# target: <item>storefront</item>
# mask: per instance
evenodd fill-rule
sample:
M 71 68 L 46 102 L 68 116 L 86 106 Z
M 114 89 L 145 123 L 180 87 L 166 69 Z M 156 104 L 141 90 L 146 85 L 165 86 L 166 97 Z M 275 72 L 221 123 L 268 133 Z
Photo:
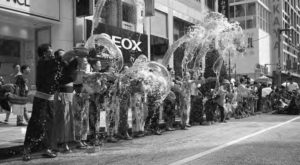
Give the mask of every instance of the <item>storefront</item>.
M 105 33 L 109 35 L 115 44 L 119 47 L 123 54 L 124 61 L 124 65 L 131 66 L 134 61 L 138 56 L 143 54 L 147 56 L 148 54 L 148 47 L 147 49 L 148 44 L 148 40 L 147 35 L 135 32 L 134 32 L 124 29 L 119 28 L 112 26 L 106 24 L 100 23 L 96 29 L 95 28 L 94 34 L 98 34 Z M 93 23 L 89 20 L 86 20 L 87 29 L 86 32 L 86 36 L 89 37 L 90 35 L 91 27 L 91 23 Z
M 9 75 L 13 72 L 13 64 L 30 65 L 32 72 L 29 78 L 30 84 L 34 86 L 35 78 L 36 50 L 38 45 L 45 43 L 51 44 L 54 50 L 61 48 L 67 50 L 73 49 L 73 0 L 37 0 L 2 0 L 0 3 L 0 76 L 3 76 L 7 80 Z

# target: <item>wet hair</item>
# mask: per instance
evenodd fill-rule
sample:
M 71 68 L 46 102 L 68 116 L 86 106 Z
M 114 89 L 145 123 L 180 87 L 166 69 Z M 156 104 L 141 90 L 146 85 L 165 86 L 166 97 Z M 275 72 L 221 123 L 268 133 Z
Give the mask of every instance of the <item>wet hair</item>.
M 59 56 L 59 52 L 64 51 L 63 49 L 59 49 L 55 51 L 54 54 L 55 58 L 62 58 L 60 57 Z
M 18 64 L 20 67 L 20 64 L 16 63 L 13 65 L 13 69 L 15 69 Z
M 44 53 L 48 51 L 48 49 L 52 47 L 50 44 L 43 44 L 39 46 L 37 50 L 38 56 L 39 57 L 44 57 Z
M 22 65 L 21 68 L 21 72 L 24 73 L 24 72 L 28 67 L 29 69 L 29 65 Z

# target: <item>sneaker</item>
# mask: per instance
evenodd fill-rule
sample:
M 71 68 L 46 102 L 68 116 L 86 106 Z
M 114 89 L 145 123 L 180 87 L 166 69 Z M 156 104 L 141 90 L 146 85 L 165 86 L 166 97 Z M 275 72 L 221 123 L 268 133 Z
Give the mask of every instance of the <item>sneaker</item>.
M 51 150 L 49 149 L 48 148 L 42 156 L 46 158 L 54 158 L 58 156 Z
M 110 143 L 117 143 L 118 141 L 116 138 L 112 137 L 108 137 L 107 142 Z

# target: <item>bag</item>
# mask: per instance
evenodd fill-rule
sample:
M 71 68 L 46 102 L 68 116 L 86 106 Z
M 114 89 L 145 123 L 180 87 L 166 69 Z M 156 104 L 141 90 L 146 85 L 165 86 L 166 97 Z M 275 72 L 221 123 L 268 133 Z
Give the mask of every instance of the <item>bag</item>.
M 29 101 L 28 97 L 24 97 L 18 96 L 15 94 L 13 94 L 9 93 L 7 97 L 9 102 L 12 104 L 25 105 L 28 101 L 29 103 Z

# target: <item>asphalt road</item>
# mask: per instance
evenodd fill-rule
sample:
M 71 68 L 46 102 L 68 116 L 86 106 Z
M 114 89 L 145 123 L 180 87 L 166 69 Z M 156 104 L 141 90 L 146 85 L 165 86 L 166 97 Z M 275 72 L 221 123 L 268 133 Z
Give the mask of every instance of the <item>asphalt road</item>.
M 3 164 L 66 164 L 74 165 L 78 164 L 121 165 L 137 165 L 141 164 L 150 165 L 178 165 L 182 164 L 203 165 L 300 165 L 300 116 L 270 115 L 258 115 L 249 118 L 237 120 L 232 120 L 224 124 L 217 124 L 210 126 L 196 126 L 184 131 L 180 130 L 173 132 L 166 132 L 161 136 L 150 136 L 129 141 L 122 141 L 116 144 L 107 144 L 95 153 L 88 153 L 84 151 L 76 151 L 70 154 L 60 154 L 56 159 L 42 159 L 39 155 L 35 155 L 33 160 L 29 162 L 22 162 L 21 158 L 8 160 Z

